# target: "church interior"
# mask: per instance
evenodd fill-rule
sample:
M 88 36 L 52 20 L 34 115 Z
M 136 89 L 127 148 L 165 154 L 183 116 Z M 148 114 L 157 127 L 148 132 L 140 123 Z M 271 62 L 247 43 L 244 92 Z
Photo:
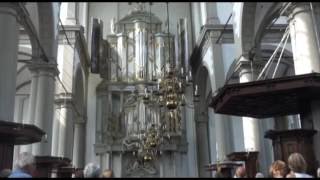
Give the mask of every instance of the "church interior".
M 320 177 L 320 139 L 320 3 L 313 2 L 141 2 L 8 2 L 0 5 L 0 170 L 10 170 L 11 174 L 27 160 L 20 160 L 23 154 L 29 153 L 35 168 L 30 175 L 34 177 L 103 177 L 101 173 L 107 171 L 114 177 L 238 177 L 241 171 L 244 177 L 275 177 L 277 170 L 273 170 L 274 163 L 285 164 L 286 172 L 281 176 L 306 177 Z

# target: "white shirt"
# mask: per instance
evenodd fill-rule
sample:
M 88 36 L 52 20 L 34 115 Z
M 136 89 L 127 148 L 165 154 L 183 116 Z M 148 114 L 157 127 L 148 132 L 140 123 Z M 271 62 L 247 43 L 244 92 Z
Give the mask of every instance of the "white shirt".
M 303 173 L 295 173 L 297 172 L 294 173 L 296 178 L 313 178 L 313 177 L 307 174 Z

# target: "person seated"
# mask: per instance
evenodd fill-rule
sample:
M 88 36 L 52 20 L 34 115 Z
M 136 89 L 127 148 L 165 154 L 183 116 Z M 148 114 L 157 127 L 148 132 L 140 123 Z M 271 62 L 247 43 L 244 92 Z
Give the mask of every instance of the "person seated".
M 113 170 L 107 169 L 103 171 L 101 175 L 102 178 L 112 178 L 112 171 Z
M 4 169 L 0 171 L 0 178 L 6 178 L 11 174 L 11 170 L 9 169 Z
M 297 178 L 312 178 L 312 176 L 307 174 L 306 175 L 307 166 L 306 162 L 302 155 L 299 153 L 293 153 L 289 156 L 288 161 L 288 166 L 290 170 L 290 173 L 295 174 L 293 175 Z
M 222 169 L 220 165 L 219 167 L 218 165 L 216 173 L 214 175 L 215 178 L 224 178 L 224 176 L 222 172 L 221 173 Z
M 224 175 L 220 172 L 219 171 L 215 173 L 214 177 L 217 178 L 224 178 Z
M 288 170 L 285 162 L 280 160 L 277 160 L 271 164 L 269 171 L 270 176 L 273 178 L 282 178 L 286 177 L 286 175 L 288 172 Z
M 286 178 L 296 178 L 294 173 L 291 171 L 286 175 Z
M 234 178 L 242 178 L 246 177 L 246 170 L 244 166 L 241 166 L 237 168 L 235 173 Z
M 261 172 L 257 172 L 259 173 L 256 173 L 255 178 L 264 178 L 264 176 Z
M 84 177 L 83 172 L 83 170 L 81 169 L 76 169 L 74 174 L 74 178 L 83 178 Z
M 101 170 L 99 166 L 93 163 L 90 163 L 86 165 L 84 169 L 84 178 L 99 178 L 100 174 L 101 174 Z
M 12 172 L 8 178 L 32 178 L 32 176 L 35 171 L 35 159 L 33 155 L 31 153 L 27 152 L 20 153 L 15 164 L 15 168 Z

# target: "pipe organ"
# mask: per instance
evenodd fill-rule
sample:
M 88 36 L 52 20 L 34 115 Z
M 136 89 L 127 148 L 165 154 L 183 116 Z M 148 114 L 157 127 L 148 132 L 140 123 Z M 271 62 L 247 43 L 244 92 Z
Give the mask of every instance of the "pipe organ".
M 161 165 L 161 160 L 153 158 L 164 152 L 186 152 L 186 147 L 185 136 L 181 132 L 185 131 L 181 125 L 183 120 L 180 115 L 183 108 L 183 103 L 177 103 L 181 100 L 176 97 L 184 96 L 184 86 L 188 72 L 187 40 L 186 35 L 187 24 L 185 19 L 181 19 L 178 25 L 178 47 L 175 46 L 175 35 L 162 31 L 162 23 L 158 17 L 151 13 L 140 9 L 132 12 L 117 22 L 112 21 L 112 34 L 107 35 L 104 41 L 103 54 L 101 62 L 100 75 L 103 79 L 97 88 L 97 126 L 101 127 L 99 132 L 97 132 L 98 139 L 95 146 L 95 152 L 102 158 L 101 162 L 109 162 L 100 166 L 113 169 L 121 166 L 120 175 L 132 177 L 141 176 L 149 176 L 160 177 L 159 169 Z M 171 99 L 166 103 L 175 103 L 174 108 L 167 108 L 165 100 L 169 95 Z M 120 163 L 122 165 L 111 167 L 116 163 Z M 153 151 L 155 146 L 159 146 L 157 151 Z M 166 143 L 158 143 L 163 141 L 167 137 Z

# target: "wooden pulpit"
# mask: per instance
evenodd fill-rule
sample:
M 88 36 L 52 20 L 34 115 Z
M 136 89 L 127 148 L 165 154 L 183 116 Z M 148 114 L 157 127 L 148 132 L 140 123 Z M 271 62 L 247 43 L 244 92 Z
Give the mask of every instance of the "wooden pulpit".
M 1 121 L 0 119 L 0 170 L 4 169 L 5 168 L 12 169 L 13 161 L 14 144 L 15 145 L 22 145 L 31 144 L 36 142 L 40 142 L 42 140 L 42 136 L 46 133 L 34 125 L 15 123 L 16 122 Z
M 289 157 L 291 153 L 297 152 L 301 154 L 305 159 L 308 166 L 307 169 L 307 173 L 314 175 L 316 175 L 316 169 L 318 166 L 313 148 L 313 137 L 317 132 L 317 131 L 309 129 L 294 129 L 290 130 L 267 130 L 264 137 L 272 140 L 274 156 L 275 161 L 276 160 L 281 160 L 287 163 L 288 157 Z
M 75 170 L 76 169 L 71 166 L 64 166 L 66 167 L 62 167 L 58 168 L 57 175 L 57 177 L 62 178 L 71 178 L 75 171 Z
M 35 177 L 43 177 L 50 178 L 52 175 L 52 173 L 56 173 L 58 178 L 62 176 L 65 177 L 68 177 L 63 174 L 64 169 L 61 170 L 62 167 L 69 167 L 71 162 L 71 160 L 67 158 L 58 157 L 50 156 L 37 156 L 35 157 L 36 161 L 36 172 Z M 68 176 L 71 177 L 71 176 L 72 175 Z
M 258 156 L 259 152 L 257 151 L 249 151 L 247 152 L 234 152 L 227 155 L 228 159 L 231 161 L 243 161 L 245 164 L 245 166 L 247 177 L 254 178 L 257 172 L 257 168 L 259 164 L 258 163 Z
M 205 166 L 206 170 L 211 171 L 218 171 L 219 168 L 221 173 L 222 173 L 223 177 L 228 178 L 232 178 L 234 173 L 235 168 L 243 165 L 240 163 L 229 161 L 225 161 L 223 162 L 211 164 Z

